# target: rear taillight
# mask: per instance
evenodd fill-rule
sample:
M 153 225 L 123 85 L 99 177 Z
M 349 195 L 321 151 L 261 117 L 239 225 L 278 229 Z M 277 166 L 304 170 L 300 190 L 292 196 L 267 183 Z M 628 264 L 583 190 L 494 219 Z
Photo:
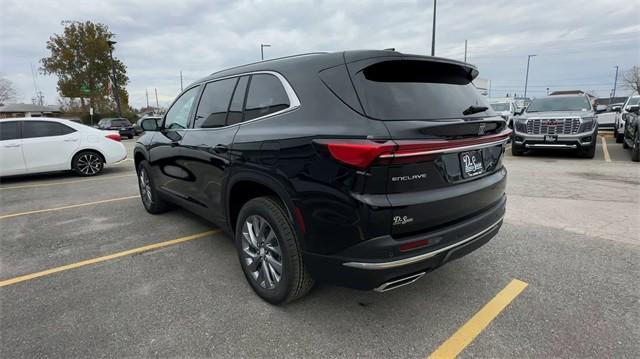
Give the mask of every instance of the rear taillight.
M 394 142 L 388 141 L 381 143 L 365 140 L 327 140 L 318 142 L 326 145 L 329 152 L 333 158 L 342 163 L 361 169 L 365 169 L 381 155 L 393 153 L 393 151 L 397 146 Z
M 105 136 L 106 138 L 119 142 L 121 141 L 121 136 L 119 134 L 115 133 L 113 134 L 109 134 Z
M 466 149 L 484 145 L 489 146 L 493 144 L 497 145 L 505 142 L 511 134 L 511 129 L 499 133 L 479 137 L 450 140 L 405 140 L 378 142 L 367 140 L 346 140 L 342 139 L 328 140 L 319 140 L 315 142 L 325 145 L 333 158 L 340 162 L 362 170 L 367 168 L 378 159 L 382 159 L 389 163 L 405 163 L 413 159 L 420 160 L 430 159 L 435 154 L 460 151 Z

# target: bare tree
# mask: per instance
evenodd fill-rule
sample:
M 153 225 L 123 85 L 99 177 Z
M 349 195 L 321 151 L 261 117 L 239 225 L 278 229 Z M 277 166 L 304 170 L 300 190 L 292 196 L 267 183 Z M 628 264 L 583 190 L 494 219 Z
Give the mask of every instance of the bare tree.
M 1 79 L 0 77 L 0 104 L 4 104 L 7 102 L 15 99 L 16 92 L 14 86 L 13 82 L 7 79 L 2 77 Z
M 625 87 L 630 89 L 637 94 L 640 93 L 640 66 L 634 66 L 623 73 L 622 82 Z

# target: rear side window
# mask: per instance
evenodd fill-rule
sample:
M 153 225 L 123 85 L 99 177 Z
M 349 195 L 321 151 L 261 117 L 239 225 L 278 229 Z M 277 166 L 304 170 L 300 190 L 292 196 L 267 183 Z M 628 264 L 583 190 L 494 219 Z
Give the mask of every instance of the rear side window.
M 208 83 L 205 87 L 197 111 L 194 128 L 213 128 L 225 126 L 226 122 L 227 112 L 235 86 L 237 82 L 237 77 Z
M 20 134 L 19 123 L 18 121 L 0 121 L 0 141 L 18 139 L 20 138 Z
M 276 76 L 268 74 L 258 74 L 252 76 L 249 86 L 249 91 L 247 97 L 245 108 L 245 121 L 264 116 L 286 109 L 290 106 L 289 98 L 281 82 Z
M 471 106 L 478 106 L 489 107 L 473 84 L 467 70 L 459 65 L 427 61 L 409 60 L 394 60 L 376 63 L 361 70 L 353 75 L 354 84 L 366 114 L 370 117 L 383 120 L 427 120 L 440 119 L 484 117 L 488 115 L 495 115 L 491 110 L 466 116 L 462 113 Z
M 65 125 L 56 122 L 42 121 L 24 121 L 22 130 L 23 138 L 49 137 L 54 136 L 60 136 L 68 134 L 75 132 L 75 130 Z
M 243 108 L 249 76 L 242 76 L 239 81 L 237 85 L 229 108 L 227 120 L 227 125 L 230 125 L 242 122 L 243 118 Z

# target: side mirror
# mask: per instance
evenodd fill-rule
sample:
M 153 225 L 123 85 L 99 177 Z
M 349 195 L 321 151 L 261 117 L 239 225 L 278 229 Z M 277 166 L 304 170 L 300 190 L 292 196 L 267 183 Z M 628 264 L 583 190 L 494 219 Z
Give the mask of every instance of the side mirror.
M 620 113 L 618 112 L 621 112 L 622 109 L 621 106 L 614 106 L 613 108 L 612 106 L 612 111 L 616 112 Z
M 141 128 L 145 131 L 158 131 L 159 127 L 158 123 L 156 119 L 150 118 L 151 119 L 146 119 L 142 120 L 141 124 Z
M 626 110 L 631 113 L 640 114 L 640 105 L 629 105 L 631 106 L 627 106 Z

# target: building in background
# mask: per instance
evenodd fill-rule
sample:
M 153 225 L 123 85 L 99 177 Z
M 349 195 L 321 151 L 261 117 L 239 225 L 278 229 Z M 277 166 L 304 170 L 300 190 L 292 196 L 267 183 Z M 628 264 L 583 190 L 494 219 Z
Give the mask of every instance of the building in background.
M 43 106 L 35 104 L 13 103 L 15 104 L 7 104 L 0 106 L 0 118 L 33 117 L 61 117 L 62 112 L 58 106 Z

